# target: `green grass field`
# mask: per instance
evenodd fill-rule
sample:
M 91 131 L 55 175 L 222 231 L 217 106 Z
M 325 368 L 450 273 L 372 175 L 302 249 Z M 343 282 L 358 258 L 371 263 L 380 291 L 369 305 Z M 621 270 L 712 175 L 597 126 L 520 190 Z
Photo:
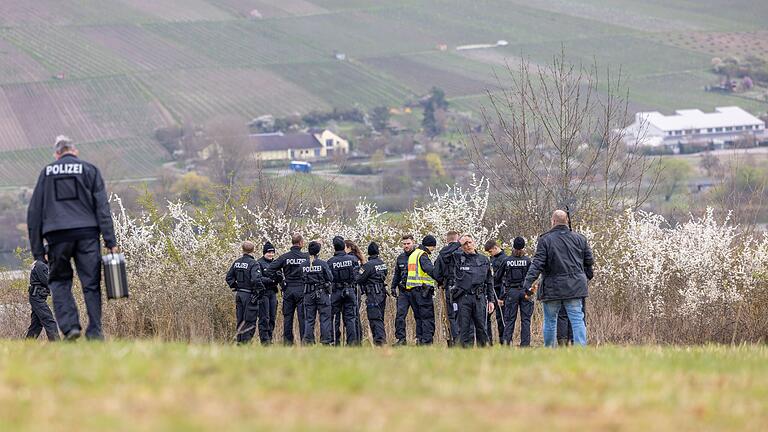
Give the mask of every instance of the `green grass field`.
M 369 349 L 273 348 L 128 342 L 60 344 L 54 345 L 16 341 L 0 342 L 0 429 L 5 430 L 271 430 L 626 430 L 682 431 L 693 430 L 763 430 L 768 422 L 768 348 L 764 346 L 726 347 L 606 347 L 562 350 L 526 349 L 447 350 L 442 348 Z

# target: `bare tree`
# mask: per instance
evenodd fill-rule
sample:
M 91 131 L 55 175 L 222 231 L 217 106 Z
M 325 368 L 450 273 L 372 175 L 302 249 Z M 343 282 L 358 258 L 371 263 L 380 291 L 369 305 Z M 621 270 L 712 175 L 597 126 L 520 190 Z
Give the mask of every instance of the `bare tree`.
M 219 183 L 230 186 L 242 171 L 252 159 L 253 150 L 250 146 L 249 139 L 249 134 L 246 122 L 240 118 L 232 116 L 216 118 L 205 126 L 205 139 L 208 151 L 208 158 L 213 176 Z
M 638 208 L 647 200 L 658 178 L 657 162 L 644 156 L 639 150 L 642 134 L 632 139 L 622 130 L 629 123 L 628 106 L 628 93 L 624 92 L 621 71 L 614 77 L 609 69 L 605 74 L 605 83 L 600 82 L 597 66 L 587 67 L 568 63 L 564 50 L 547 66 L 532 66 L 526 59 L 521 59 L 518 70 L 506 65 L 510 84 L 505 86 L 499 78 L 500 92 L 488 92 L 490 109 L 482 108 L 485 136 L 472 135 L 467 147 L 471 158 L 479 172 L 490 179 L 508 220 L 525 221 L 531 225 L 515 227 L 526 232 L 535 232 L 548 226 L 549 216 L 553 208 L 568 206 L 581 209 L 583 214 L 608 216 L 613 210 L 627 207 Z

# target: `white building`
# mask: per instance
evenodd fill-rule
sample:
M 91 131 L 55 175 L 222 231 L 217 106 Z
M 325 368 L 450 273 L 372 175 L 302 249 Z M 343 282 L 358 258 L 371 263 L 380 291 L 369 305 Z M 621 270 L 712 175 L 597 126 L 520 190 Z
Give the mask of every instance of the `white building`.
M 717 107 L 714 112 L 706 113 L 698 109 L 677 110 L 674 115 L 665 115 L 659 112 L 640 112 L 635 115 L 635 122 L 623 130 L 625 141 L 629 143 L 638 143 L 645 146 L 672 146 L 689 143 L 724 144 L 732 143 L 747 136 L 751 136 L 761 139 L 765 137 L 765 122 L 738 107 Z

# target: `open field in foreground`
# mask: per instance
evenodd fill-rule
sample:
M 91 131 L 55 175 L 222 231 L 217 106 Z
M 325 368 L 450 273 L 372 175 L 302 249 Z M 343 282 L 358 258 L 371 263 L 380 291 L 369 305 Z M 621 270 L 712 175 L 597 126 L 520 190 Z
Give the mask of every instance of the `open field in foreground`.
M 311 430 L 671 430 L 763 430 L 768 422 L 768 347 L 605 347 L 576 350 L 517 349 L 451 350 L 440 348 L 373 349 L 273 348 L 131 342 L 57 344 L 5 341 L 0 344 L 0 430 L 253 430 L 268 429 Z

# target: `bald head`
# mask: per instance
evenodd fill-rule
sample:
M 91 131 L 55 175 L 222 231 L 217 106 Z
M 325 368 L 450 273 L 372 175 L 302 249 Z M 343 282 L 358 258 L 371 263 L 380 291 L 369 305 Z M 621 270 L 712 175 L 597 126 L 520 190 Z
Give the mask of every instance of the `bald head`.
M 566 212 L 562 210 L 555 210 L 552 215 L 551 222 L 553 227 L 559 225 L 567 225 L 568 221 L 568 218 Z

